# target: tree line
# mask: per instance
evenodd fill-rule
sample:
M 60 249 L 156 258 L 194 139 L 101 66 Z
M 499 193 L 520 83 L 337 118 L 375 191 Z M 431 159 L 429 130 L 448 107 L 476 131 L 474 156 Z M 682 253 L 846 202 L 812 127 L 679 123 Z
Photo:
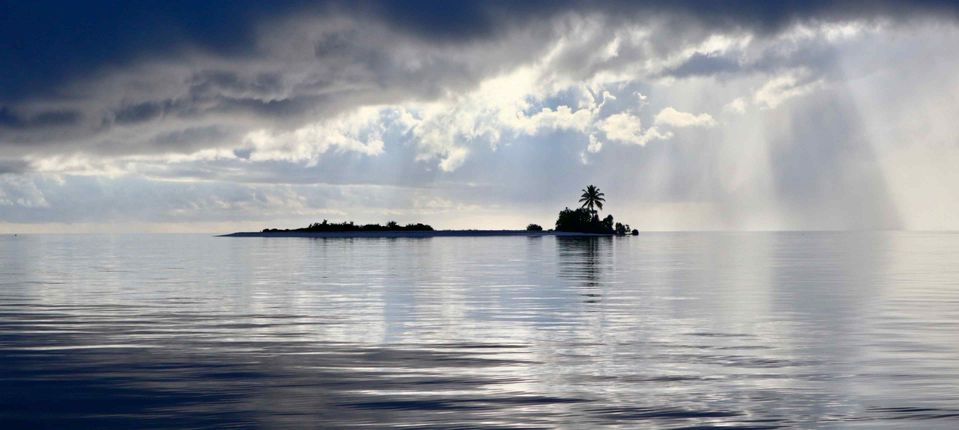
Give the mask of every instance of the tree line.
M 263 232 L 360 232 L 367 231 L 371 232 L 382 231 L 433 231 L 434 229 L 429 225 L 420 223 L 401 225 L 394 221 L 389 221 L 386 225 L 374 224 L 355 224 L 351 221 L 339 223 L 331 223 L 324 219 L 321 223 L 317 222 L 313 223 L 306 227 L 295 229 L 264 229 Z

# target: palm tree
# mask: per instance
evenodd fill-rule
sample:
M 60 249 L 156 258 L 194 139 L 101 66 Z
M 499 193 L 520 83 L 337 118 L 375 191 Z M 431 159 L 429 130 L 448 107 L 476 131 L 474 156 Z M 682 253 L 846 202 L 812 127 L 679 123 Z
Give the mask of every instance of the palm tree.
M 602 211 L 603 207 L 603 203 L 605 202 L 604 193 L 600 192 L 599 188 L 589 184 L 586 189 L 582 189 L 583 193 L 579 202 L 583 203 L 582 207 L 587 208 L 595 213 L 597 208 Z

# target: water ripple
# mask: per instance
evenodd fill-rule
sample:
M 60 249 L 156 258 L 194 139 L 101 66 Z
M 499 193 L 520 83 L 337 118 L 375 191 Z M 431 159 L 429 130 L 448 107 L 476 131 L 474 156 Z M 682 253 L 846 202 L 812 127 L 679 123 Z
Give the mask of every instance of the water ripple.
M 3 428 L 550 428 L 770 429 L 777 428 L 956 428 L 959 424 L 959 269 L 959 235 L 888 233 L 704 233 L 700 234 L 651 234 L 619 239 L 523 238 L 343 239 L 230 239 L 193 236 L 31 236 L 0 240 L 0 422 Z

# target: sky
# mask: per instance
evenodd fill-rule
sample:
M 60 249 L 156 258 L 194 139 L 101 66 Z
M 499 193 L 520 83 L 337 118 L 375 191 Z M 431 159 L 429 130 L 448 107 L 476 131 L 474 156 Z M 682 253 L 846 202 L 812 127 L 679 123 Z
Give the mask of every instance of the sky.
M 959 230 L 959 3 L 943 1 L 801 2 L 740 1 L 720 2 L 415 1 L 361 2 L 244 1 L 32 2 L 0 0 L 0 232 L 222 232 L 297 227 L 319 220 L 426 222 L 438 228 L 523 228 L 529 222 L 551 227 L 559 210 L 576 205 L 581 189 L 592 183 L 606 193 L 605 211 L 641 230 Z

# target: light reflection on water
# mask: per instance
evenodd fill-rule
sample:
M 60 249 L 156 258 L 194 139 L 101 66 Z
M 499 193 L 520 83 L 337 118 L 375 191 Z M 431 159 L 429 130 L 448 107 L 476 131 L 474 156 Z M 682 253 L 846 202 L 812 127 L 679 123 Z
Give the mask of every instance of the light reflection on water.
M 880 427 L 956 428 L 959 424 L 959 262 L 959 234 L 877 233 L 708 233 L 648 234 L 627 238 L 264 239 L 193 236 L 2 236 L 0 240 L 0 420 L 3 428 L 301 427 L 572 428 L 595 427 L 711 428 Z

